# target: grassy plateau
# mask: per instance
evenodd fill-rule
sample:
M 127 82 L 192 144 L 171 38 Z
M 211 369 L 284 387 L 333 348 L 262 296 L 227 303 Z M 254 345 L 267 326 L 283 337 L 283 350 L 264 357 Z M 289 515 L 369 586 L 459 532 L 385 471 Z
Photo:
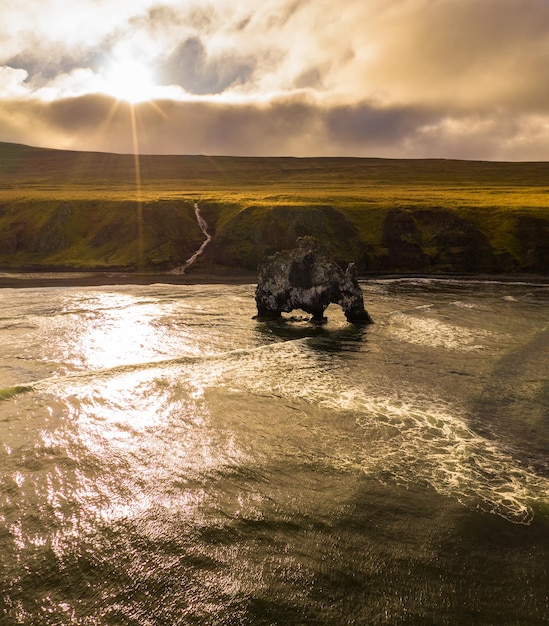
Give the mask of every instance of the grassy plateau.
M 292 246 L 298 236 L 312 235 L 326 242 L 340 262 L 355 262 L 360 273 L 547 273 L 549 269 L 549 163 L 519 163 L 367 158 L 260 158 L 192 156 L 139 156 L 43 149 L 0 142 L 0 267 L 11 270 L 85 270 L 166 271 L 181 264 L 198 248 L 204 238 L 194 217 L 193 202 L 197 200 L 213 239 L 198 264 L 207 269 L 254 270 L 262 257 Z

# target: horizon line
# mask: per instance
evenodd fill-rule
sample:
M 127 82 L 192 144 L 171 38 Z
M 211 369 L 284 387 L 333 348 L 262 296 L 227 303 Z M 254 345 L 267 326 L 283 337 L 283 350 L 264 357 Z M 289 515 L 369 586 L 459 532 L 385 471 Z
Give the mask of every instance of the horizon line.
M 404 161 L 448 161 L 470 163 L 522 164 L 532 164 L 549 163 L 549 160 L 508 160 L 464 158 L 435 156 L 417 157 L 391 157 L 343 155 L 321 155 L 307 156 L 285 155 L 248 155 L 193 153 L 178 153 L 116 152 L 104 150 L 86 150 L 70 148 L 58 148 L 41 145 L 34 145 L 11 141 L 0 140 L 0 145 L 9 146 L 14 146 L 36 150 L 89 154 L 98 154 L 133 157 L 137 156 L 142 157 L 165 157 L 169 158 L 178 157 L 190 157 L 240 159 L 264 159 L 327 160 L 351 160 Z

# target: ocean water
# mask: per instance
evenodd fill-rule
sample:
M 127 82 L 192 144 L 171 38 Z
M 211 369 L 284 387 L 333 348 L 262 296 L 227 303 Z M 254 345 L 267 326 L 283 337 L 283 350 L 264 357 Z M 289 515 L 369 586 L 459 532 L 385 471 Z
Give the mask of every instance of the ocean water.
M 549 624 L 549 286 L 544 284 L 420 279 L 364 281 L 365 303 L 376 324 L 365 326 L 348 325 L 339 308 L 331 305 L 326 326 L 311 326 L 299 312 L 283 322 L 255 322 L 254 285 L 171 285 L 1 289 L 0 303 L 0 624 L 42 625 L 317 624 Z

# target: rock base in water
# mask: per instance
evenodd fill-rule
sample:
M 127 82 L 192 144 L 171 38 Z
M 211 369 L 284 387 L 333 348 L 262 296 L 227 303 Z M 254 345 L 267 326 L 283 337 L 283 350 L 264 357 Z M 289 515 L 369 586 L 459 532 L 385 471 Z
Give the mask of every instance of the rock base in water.
M 372 319 L 364 308 L 363 295 L 358 282 L 354 264 L 350 264 L 344 272 L 333 260 L 319 241 L 312 237 L 304 237 L 297 240 L 295 249 L 278 253 L 264 260 L 258 268 L 258 282 L 255 295 L 258 314 L 257 319 L 276 319 L 284 312 L 300 309 L 312 315 L 312 321 L 319 322 L 325 321 L 324 312 L 330 303 L 340 304 L 348 321 L 353 322 L 372 323 Z

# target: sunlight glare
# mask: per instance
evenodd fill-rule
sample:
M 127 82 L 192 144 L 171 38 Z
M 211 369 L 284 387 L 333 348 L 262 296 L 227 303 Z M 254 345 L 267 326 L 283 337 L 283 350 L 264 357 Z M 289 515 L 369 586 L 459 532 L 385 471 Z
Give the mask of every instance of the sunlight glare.
M 119 100 L 123 100 L 132 104 L 152 99 L 157 88 L 152 71 L 146 64 L 136 59 L 126 57 L 113 60 L 105 74 L 105 92 Z
M 137 298 L 121 293 L 103 293 L 99 291 L 86 303 L 92 313 L 74 338 L 74 350 L 79 356 L 83 365 L 93 368 L 111 368 L 123 365 L 132 365 L 161 360 L 171 355 L 169 348 L 169 340 L 162 328 L 155 323 L 162 315 L 162 310 L 153 303 L 144 304 Z

